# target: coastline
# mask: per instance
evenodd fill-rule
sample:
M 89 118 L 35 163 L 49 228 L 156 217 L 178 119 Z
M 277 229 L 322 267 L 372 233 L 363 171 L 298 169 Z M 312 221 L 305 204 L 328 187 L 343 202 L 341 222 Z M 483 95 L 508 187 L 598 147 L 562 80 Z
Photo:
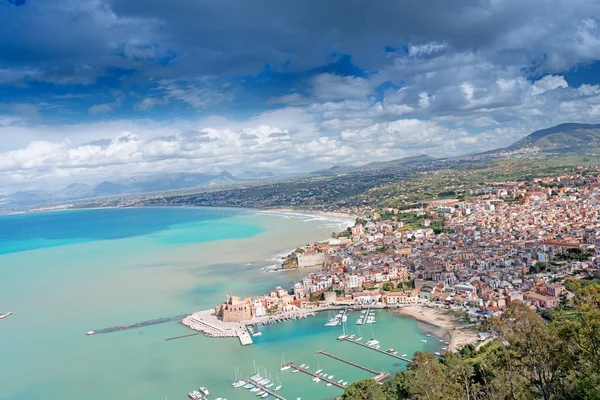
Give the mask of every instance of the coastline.
M 309 215 L 319 216 L 326 217 L 332 217 L 338 219 L 351 221 L 353 223 L 358 217 L 358 216 L 351 214 L 335 212 L 330 212 L 310 210 L 303 209 L 283 208 L 266 208 L 261 211 L 269 211 L 274 212 L 289 213 Z
M 419 323 L 419 329 L 425 332 L 449 342 L 448 351 L 455 352 L 471 342 L 479 342 L 479 337 L 476 332 L 468 328 L 460 328 L 458 323 L 453 315 L 440 309 L 430 308 L 420 305 L 402 307 L 395 310 L 398 314 L 416 319 Z

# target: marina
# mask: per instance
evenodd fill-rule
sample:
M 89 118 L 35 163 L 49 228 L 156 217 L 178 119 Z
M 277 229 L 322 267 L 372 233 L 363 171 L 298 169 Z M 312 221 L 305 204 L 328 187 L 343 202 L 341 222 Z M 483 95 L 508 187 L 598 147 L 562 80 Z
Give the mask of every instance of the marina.
M 138 328 L 165 323 L 178 321 L 188 316 L 187 314 L 167 317 L 136 323 L 106 328 L 95 330 L 88 331 L 87 334 L 88 336 L 98 334 L 108 333 L 125 330 Z

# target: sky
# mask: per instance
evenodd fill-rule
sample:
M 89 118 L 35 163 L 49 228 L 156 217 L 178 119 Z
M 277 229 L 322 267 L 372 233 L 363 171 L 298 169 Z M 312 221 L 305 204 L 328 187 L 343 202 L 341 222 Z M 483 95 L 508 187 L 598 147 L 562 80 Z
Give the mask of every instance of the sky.
M 283 174 L 308 172 L 337 165 L 360 164 L 421 154 L 448 157 L 507 146 L 531 132 L 565 122 L 600 123 L 600 3 L 596 0 L 301 0 L 0 0 L 0 191 L 55 188 L 74 182 L 94 183 L 137 175 L 177 172 L 266 171 Z

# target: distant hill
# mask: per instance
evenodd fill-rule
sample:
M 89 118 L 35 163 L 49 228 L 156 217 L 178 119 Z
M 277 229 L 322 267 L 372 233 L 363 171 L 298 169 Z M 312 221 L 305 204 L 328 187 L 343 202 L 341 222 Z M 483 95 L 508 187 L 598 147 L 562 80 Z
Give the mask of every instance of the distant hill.
M 317 171 L 312 173 L 318 175 L 333 175 L 360 172 L 372 171 L 391 168 L 404 167 L 409 165 L 429 162 L 437 160 L 436 158 L 423 154 L 421 155 L 406 157 L 389 161 L 375 162 L 369 163 L 359 167 L 353 166 L 335 166 L 329 169 Z
M 202 188 L 224 186 L 238 183 L 264 181 L 277 178 L 276 174 L 245 172 L 238 178 L 225 170 L 219 174 L 197 173 L 177 173 L 142 176 L 134 176 L 130 178 L 116 181 L 105 181 L 97 185 L 92 185 L 81 183 L 73 183 L 62 189 L 53 191 L 38 190 L 34 191 L 22 191 L 7 195 L 0 195 L 0 208 L 5 208 L 29 206 L 74 200 L 121 195 L 138 194 L 195 188 Z
M 537 147 L 543 150 L 547 150 L 563 148 L 592 147 L 600 146 L 600 124 L 587 124 L 567 123 L 534 132 L 503 150 L 513 151 L 523 149 Z

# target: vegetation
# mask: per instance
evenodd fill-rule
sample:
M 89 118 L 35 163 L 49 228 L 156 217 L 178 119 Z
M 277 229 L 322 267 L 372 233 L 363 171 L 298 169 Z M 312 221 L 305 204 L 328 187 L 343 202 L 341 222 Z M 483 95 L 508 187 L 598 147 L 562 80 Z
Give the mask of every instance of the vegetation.
M 552 314 L 552 320 L 547 323 L 536 313 L 520 302 L 514 302 L 508 308 L 503 317 L 490 320 L 489 329 L 498 338 L 477 350 L 470 344 L 455 354 L 448 354 L 441 359 L 426 352 L 416 352 L 407 370 L 396 374 L 381 386 L 370 379 L 351 384 L 341 398 L 345 400 L 366 399 L 394 400 L 399 399 L 438 400 L 463 399 L 469 400 L 572 399 L 600 399 L 600 283 L 582 284 L 575 280 L 569 280 L 568 285 L 577 295 L 574 303 Z

